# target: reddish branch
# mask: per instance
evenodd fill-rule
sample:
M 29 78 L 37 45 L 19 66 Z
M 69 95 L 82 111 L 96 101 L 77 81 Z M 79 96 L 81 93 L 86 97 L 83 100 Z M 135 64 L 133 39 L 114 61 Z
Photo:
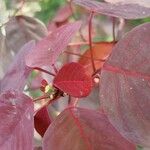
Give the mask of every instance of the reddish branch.
M 94 14 L 94 12 L 91 12 L 89 20 L 89 29 L 88 27 L 89 33 L 89 44 L 90 50 L 91 60 L 93 71 L 94 73 L 96 70 L 94 62 L 94 58 L 92 48 L 92 21 Z
M 114 43 L 116 39 L 115 36 L 115 24 L 116 20 L 113 16 L 112 21 L 112 33 L 113 37 L 113 41 Z
M 55 77 L 56 75 L 44 69 L 38 67 L 34 67 L 33 69 L 43 72 L 50 75 Z
M 61 96 L 60 95 L 51 99 L 48 99 L 50 100 L 43 105 L 42 106 L 42 107 L 35 111 L 34 114 L 35 114 L 41 109 L 44 107 L 49 105 L 58 100 Z M 44 100 L 48 98 L 51 96 L 48 97 L 48 95 L 44 96 L 46 97 L 42 96 L 34 100 L 34 102 L 41 100 Z

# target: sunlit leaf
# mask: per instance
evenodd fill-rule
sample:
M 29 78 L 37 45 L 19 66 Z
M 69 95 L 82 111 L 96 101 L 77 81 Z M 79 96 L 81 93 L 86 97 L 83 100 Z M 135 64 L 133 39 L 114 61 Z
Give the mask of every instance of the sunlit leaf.
M 74 97 L 83 97 L 87 96 L 91 92 L 92 86 L 92 78 L 85 73 L 85 68 L 84 70 L 83 66 L 78 63 L 73 63 L 73 62 L 65 65 L 60 69 L 57 75 L 54 80 L 54 86 L 55 86 L 64 92 L 65 92 L 70 95 Z
M 150 41 L 150 23 L 146 23 L 135 28 L 128 33 L 123 39 L 118 42 L 112 51 L 111 55 L 104 65 L 101 76 L 100 93 L 100 99 L 104 108 L 105 112 L 107 113 L 109 118 L 111 122 L 114 126 L 123 136 L 132 141 L 140 145 L 146 146 L 150 146 L 150 103 Z
M 119 134 L 115 129 L 109 122 L 106 116 L 102 113 L 85 109 L 77 108 L 68 108 L 59 115 L 49 127 L 44 136 L 43 141 L 43 150 L 48 150 L 52 149 L 57 150 L 134 150 L 136 149 L 134 145 L 130 143 Z
M 101 69 L 106 59 L 107 59 L 111 52 L 112 48 L 115 44 L 116 43 L 110 42 L 98 42 L 100 43 L 95 43 L 93 44 L 92 53 L 93 51 L 94 62 L 96 69 L 97 70 Z M 89 75 L 92 75 L 94 73 L 93 70 L 92 66 L 91 59 L 88 59 L 91 57 L 90 53 L 90 49 L 88 49 L 79 60 L 79 63 L 83 65 L 86 71 Z

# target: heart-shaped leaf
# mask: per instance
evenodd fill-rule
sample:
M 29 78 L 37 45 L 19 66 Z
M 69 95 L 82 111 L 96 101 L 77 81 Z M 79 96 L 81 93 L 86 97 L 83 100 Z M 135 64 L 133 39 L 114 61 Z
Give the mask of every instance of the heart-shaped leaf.
M 138 144 L 145 146 L 150 146 L 150 86 L 150 28 L 150 23 L 146 23 L 137 27 L 129 32 L 123 39 L 118 42 L 112 51 L 111 55 L 104 65 L 101 76 L 100 93 L 100 99 L 105 111 L 108 115 L 109 119 L 116 129 L 120 131 L 120 133 L 128 139 Z
M 150 17 L 150 8 L 138 5 L 139 4 L 121 4 L 123 3 L 114 4 L 102 2 L 98 2 L 94 0 L 73 0 L 73 2 L 91 11 L 102 14 L 114 17 L 117 17 L 127 19 L 137 19 L 141 18 Z
M 14 59 L 14 60 L 8 69 L 4 77 L 0 82 L 0 90 L 1 92 L 6 90 L 13 89 L 22 91 L 24 88 L 26 80 L 28 76 L 31 71 L 31 68 L 27 67 L 25 64 L 25 55 L 34 47 L 35 43 L 34 41 L 31 41 L 29 42 L 23 46 L 21 50 L 19 52 Z M 8 67 L 7 65 L 6 67 Z
M 51 123 L 51 119 L 48 113 L 47 107 L 46 106 L 42 108 L 36 113 L 36 115 L 34 117 L 34 125 L 37 132 L 43 137 L 45 132 L 50 124 Z
M 62 26 L 51 33 L 46 37 L 39 42 L 37 44 L 31 52 L 27 55 L 26 60 L 26 64 L 31 67 L 38 67 L 45 66 L 49 66 L 53 64 L 54 64 L 58 57 L 63 51 L 66 47 L 71 39 L 79 29 L 81 25 L 81 23 L 82 22 L 78 21 L 77 22 L 64 25 L 65 26 Z
M 101 69 L 103 65 L 105 60 L 107 59 L 111 52 L 112 48 L 115 44 L 114 42 L 100 42 L 98 43 L 94 43 L 92 49 L 93 54 L 94 62 L 96 69 L 97 70 Z M 87 73 L 87 74 L 91 75 L 93 74 L 93 70 L 91 62 L 91 59 L 89 59 L 91 55 L 90 54 L 90 49 L 89 49 L 86 51 L 85 52 L 79 60 L 79 63 L 83 65 Z
M 85 109 L 77 108 L 68 108 L 59 115 L 49 127 L 44 136 L 43 141 L 43 150 L 51 150 L 49 149 L 56 150 L 136 150 L 135 146 L 122 137 L 115 129 L 110 123 L 107 118 L 104 114 L 99 112 Z
M 92 78 L 85 73 L 85 68 L 84 70 L 83 66 L 78 63 L 76 63 L 72 62 L 65 65 L 60 69 L 57 75 L 54 80 L 54 86 L 55 86 L 59 89 L 74 97 L 86 97 L 90 92 L 92 88 Z
M 34 130 L 33 123 L 33 104 L 31 99 L 23 94 L 21 94 L 15 91 L 5 91 L 7 92 L 1 94 L 0 97 L 0 117 L 1 121 L 0 126 L 0 149 L 3 150 L 32 150 L 33 148 L 33 128 Z

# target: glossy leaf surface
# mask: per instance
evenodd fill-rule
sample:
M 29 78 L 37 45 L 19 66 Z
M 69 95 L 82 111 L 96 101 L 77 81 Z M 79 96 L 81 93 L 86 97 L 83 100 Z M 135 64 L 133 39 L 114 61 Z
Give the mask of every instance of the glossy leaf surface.
M 53 64 L 54 64 L 58 57 L 63 51 L 66 47 L 70 41 L 71 39 L 79 29 L 81 25 L 81 23 L 79 20 L 78 22 L 67 24 L 63 26 L 62 26 L 51 33 L 46 37 L 39 42 L 37 44 L 31 52 L 27 55 L 26 60 L 27 65 L 31 67 L 44 66 L 49 66 Z
M 92 50 L 94 59 L 94 63 L 97 71 L 98 70 L 101 69 L 105 61 L 108 57 L 110 54 L 112 50 L 112 47 L 116 44 L 112 42 L 100 42 L 98 43 L 94 43 L 93 46 Z M 93 74 L 93 70 L 91 62 L 90 55 L 90 50 L 88 49 L 79 60 L 79 63 L 83 65 L 87 73 L 87 74 L 91 75 Z M 88 57 L 89 57 L 90 58 L 86 58 Z
M 0 97 L 0 117 L 1 121 L 0 126 L 0 149 L 3 150 L 32 150 L 33 148 L 33 104 L 31 99 L 23 94 L 19 94 L 18 92 L 14 91 L 5 91 L 7 92 L 1 94 Z
M 51 123 L 51 119 L 48 113 L 47 107 L 44 107 L 42 108 L 38 111 L 34 117 L 34 125 L 37 132 L 43 137 L 45 132 L 50 124 Z
M 108 115 L 108 117 L 116 129 L 123 135 L 128 139 L 138 144 L 145 146 L 150 146 L 150 103 L 150 41 L 150 23 L 146 23 L 139 26 L 130 31 L 123 39 L 119 41 L 113 49 L 111 55 L 104 65 L 101 76 L 100 93 L 100 99 L 105 111 Z
M 21 92 L 24 88 L 26 81 L 26 80 L 28 76 L 31 71 L 31 68 L 27 67 L 25 64 L 25 55 L 34 47 L 35 43 L 34 41 L 31 41 L 29 42 L 23 46 L 21 50 L 19 52 L 14 59 L 14 60 L 10 66 L 8 67 L 9 66 L 5 66 L 9 68 L 8 69 L 4 77 L 0 82 L 0 92 L 11 89 L 20 90 Z
M 54 80 L 54 86 L 55 86 L 59 89 L 74 97 L 83 97 L 88 96 L 92 88 L 93 83 L 92 82 L 92 78 L 85 73 L 85 68 L 84 70 L 83 66 L 78 63 L 76 63 L 72 62 L 65 65 L 60 69 L 57 75 Z
M 150 8 L 149 8 L 142 6 L 141 6 L 137 4 L 121 4 L 123 3 L 114 4 L 102 2 L 98 2 L 94 0 L 73 0 L 73 2 L 91 11 L 102 14 L 114 17 L 118 17 L 126 19 L 137 19 L 141 18 L 150 17 Z
M 68 108 L 59 115 L 50 126 L 46 132 L 44 136 L 43 143 L 43 150 L 48 150 L 52 149 L 57 150 L 101 150 L 99 149 L 106 150 L 134 150 L 136 149 L 134 145 L 130 143 L 119 134 L 115 129 L 109 122 L 106 116 L 102 113 L 85 109 L 77 108 Z

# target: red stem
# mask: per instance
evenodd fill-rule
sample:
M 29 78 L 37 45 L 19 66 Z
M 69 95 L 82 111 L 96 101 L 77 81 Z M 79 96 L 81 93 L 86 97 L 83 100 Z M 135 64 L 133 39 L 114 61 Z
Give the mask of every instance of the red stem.
M 51 99 L 47 102 L 40 108 L 33 113 L 35 114 L 41 109 L 46 106 L 47 106 L 52 103 L 59 99 L 61 96 L 57 96 L 59 97 L 56 97 L 52 99 Z
M 92 21 L 94 14 L 94 12 L 91 12 L 89 20 L 89 30 L 88 28 L 89 32 L 89 44 L 90 50 L 91 60 L 93 71 L 94 73 L 96 70 L 94 62 L 94 58 L 92 48 L 92 32 L 91 34 L 92 28 Z
M 35 102 L 45 99 L 50 98 L 50 96 L 48 95 L 44 95 L 39 97 L 35 99 L 34 98 L 34 102 Z
M 44 69 L 38 67 L 34 67 L 33 69 L 43 72 L 55 77 L 56 75 Z
M 58 73 L 58 71 L 55 65 L 53 64 L 52 66 L 56 74 Z

